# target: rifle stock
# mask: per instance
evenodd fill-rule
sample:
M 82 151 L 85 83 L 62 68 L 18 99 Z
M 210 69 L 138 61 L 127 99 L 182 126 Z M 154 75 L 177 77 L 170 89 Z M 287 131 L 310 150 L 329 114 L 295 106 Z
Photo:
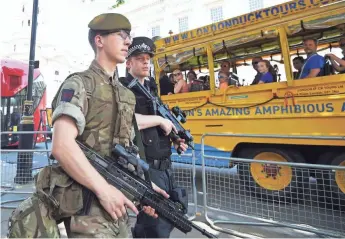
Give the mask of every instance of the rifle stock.
M 161 217 L 168 221 L 178 229 L 183 232 L 186 233 L 190 232 L 193 228 L 197 230 L 207 237 L 210 238 L 218 238 L 204 229 L 203 229 L 187 219 L 183 212 L 183 206 L 181 203 L 170 200 L 172 199 L 167 199 L 153 190 L 151 182 L 148 182 L 130 172 L 119 164 L 116 159 L 109 157 L 103 157 L 80 142 L 77 141 L 77 143 L 84 153 L 93 167 L 107 180 L 107 182 L 115 187 L 123 193 L 130 200 L 136 205 L 149 206 L 155 209 L 156 213 Z M 120 145 L 116 145 L 113 151 L 116 157 L 132 157 L 133 155 L 129 153 Z M 144 171 L 148 172 L 149 166 L 146 162 L 138 158 L 134 161 L 133 157 L 131 160 L 134 166 L 140 165 Z

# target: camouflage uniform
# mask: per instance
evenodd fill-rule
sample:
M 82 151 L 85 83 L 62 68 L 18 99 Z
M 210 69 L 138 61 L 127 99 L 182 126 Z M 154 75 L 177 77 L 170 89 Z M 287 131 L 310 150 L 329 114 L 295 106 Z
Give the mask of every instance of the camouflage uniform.
M 81 237 L 124 238 L 128 237 L 129 227 L 129 219 L 127 214 L 115 222 L 103 208 L 93 193 L 85 194 L 85 189 L 66 174 L 60 166 L 48 166 L 41 170 L 36 179 L 36 193 L 20 205 L 13 213 L 10 219 L 9 237 L 35 237 L 41 235 L 45 237 L 60 237 L 56 222 L 64 221 L 68 237 Z M 66 115 L 74 119 L 78 132 L 77 140 L 87 145 L 103 156 L 110 156 L 113 145 L 118 144 L 129 147 L 132 134 L 132 122 L 134 114 L 135 100 L 134 94 L 120 83 L 116 76 L 112 77 L 94 60 L 86 71 L 73 74 L 67 78 L 58 91 L 52 103 L 53 112 L 52 123 L 62 115 Z M 102 31 L 101 34 L 115 32 L 113 28 L 130 30 L 130 23 L 125 17 L 119 14 L 112 13 L 100 15 L 90 22 L 89 27 L 95 31 Z M 22 215 L 25 210 L 30 214 Z M 85 210 L 86 202 L 90 203 Z M 90 198 L 84 197 L 91 194 Z

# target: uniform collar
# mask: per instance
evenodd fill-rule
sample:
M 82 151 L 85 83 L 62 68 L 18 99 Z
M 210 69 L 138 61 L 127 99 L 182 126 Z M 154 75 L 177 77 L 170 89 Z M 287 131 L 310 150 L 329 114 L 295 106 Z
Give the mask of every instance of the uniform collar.
M 94 72 L 98 75 L 103 79 L 105 83 L 110 84 L 114 84 L 118 79 L 118 78 L 115 71 L 114 76 L 110 76 L 96 60 L 94 59 L 91 64 L 89 68 L 90 70 Z

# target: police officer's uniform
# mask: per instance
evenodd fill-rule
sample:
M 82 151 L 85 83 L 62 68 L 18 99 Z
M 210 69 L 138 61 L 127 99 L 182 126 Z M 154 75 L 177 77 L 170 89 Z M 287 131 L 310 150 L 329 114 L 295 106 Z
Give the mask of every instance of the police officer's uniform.
M 164 190 L 169 194 L 175 185 L 172 173 L 171 165 L 172 165 L 170 157 L 172 153 L 171 148 L 171 141 L 170 137 L 166 136 L 163 131 L 159 126 L 148 128 L 140 131 L 142 143 L 143 143 L 145 152 L 146 160 L 150 166 L 150 176 L 152 181 L 159 187 Z M 137 217 L 137 221 L 134 228 L 132 230 L 133 238 L 168 238 L 173 228 L 173 226 L 165 220 L 159 217 L 156 219 L 147 215 L 141 211 Z M 133 43 L 129 48 L 128 57 L 142 53 L 147 53 L 152 57 L 154 53 L 154 45 L 151 39 L 144 37 L 138 37 L 133 39 Z M 136 97 L 136 103 L 135 112 L 144 115 L 153 115 L 152 102 L 148 101 L 142 93 L 133 86 L 132 90 Z M 152 95 L 156 95 L 157 87 L 153 78 L 147 77 L 144 82 L 144 86 L 150 91 Z M 127 86 L 134 78 L 131 74 L 128 73 L 127 77 L 121 80 L 122 83 Z

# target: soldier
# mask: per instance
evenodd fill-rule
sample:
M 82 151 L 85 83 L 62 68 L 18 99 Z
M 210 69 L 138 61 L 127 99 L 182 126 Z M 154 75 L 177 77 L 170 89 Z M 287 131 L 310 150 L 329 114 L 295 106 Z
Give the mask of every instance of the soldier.
M 145 97 L 135 87 L 132 90 L 136 97 L 136 101 L 135 114 L 139 129 L 141 133 L 141 139 L 143 143 L 146 159 L 150 166 L 150 176 L 152 181 L 159 187 L 165 190 L 170 196 L 173 190 L 176 189 L 172 175 L 171 162 L 171 140 L 168 135 L 172 130 L 176 131 L 175 127 L 170 120 L 165 119 L 160 116 L 152 115 L 152 107 Z M 151 94 L 156 95 L 156 86 L 154 80 L 149 77 L 150 71 L 150 60 L 154 53 L 154 44 L 152 40 L 146 37 L 138 37 L 133 39 L 133 44 L 129 47 L 128 58 L 126 64 L 129 73 L 125 79 L 121 79 L 123 84 L 128 85 L 136 77 L 146 88 L 150 90 Z M 135 227 L 131 230 L 134 238 L 142 237 L 151 238 L 168 238 L 174 226 L 161 218 L 155 218 L 149 217 L 143 213 L 139 213 Z M 184 152 L 188 146 L 187 146 L 182 139 L 181 141 L 174 143 L 176 149 L 179 145 Z
M 76 143 L 75 138 L 90 147 L 103 156 L 110 156 L 113 144 L 120 144 L 126 147 L 131 147 L 132 121 L 134 116 L 135 98 L 134 94 L 120 83 L 115 73 L 116 65 L 125 61 L 131 41 L 130 33 L 131 25 L 127 18 L 122 15 L 114 13 L 107 13 L 95 17 L 89 24 L 89 42 L 95 53 L 95 57 L 87 71 L 72 74 L 64 81 L 53 100 L 52 104 L 53 112 L 52 120 L 54 127 L 52 146 L 52 154 L 59 163 L 59 166 L 47 167 L 40 172 L 36 180 L 36 193 L 32 199 L 23 204 L 32 206 L 34 213 L 31 218 L 19 220 L 23 206 L 16 210 L 12 216 L 10 228 L 10 237 L 33 237 L 37 236 L 50 237 L 58 237 L 58 232 L 55 221 L 64 221 L 68 237 L 83 237 L 124 238 L 128 237 L 128 217 L 126 207 L 130 208 L 134 213 L 139 214 L 134 204 L 117 189 L 109 184 L 92 166 Z M 142 211 L 151 217 L 157 218 L 155 210 L 149 207 L 144 207 Z M 154 190 L 169 198 L 168 194 L 153 184 Z M 41 215 L 37 214 L 37 207 L 41 210 Z

